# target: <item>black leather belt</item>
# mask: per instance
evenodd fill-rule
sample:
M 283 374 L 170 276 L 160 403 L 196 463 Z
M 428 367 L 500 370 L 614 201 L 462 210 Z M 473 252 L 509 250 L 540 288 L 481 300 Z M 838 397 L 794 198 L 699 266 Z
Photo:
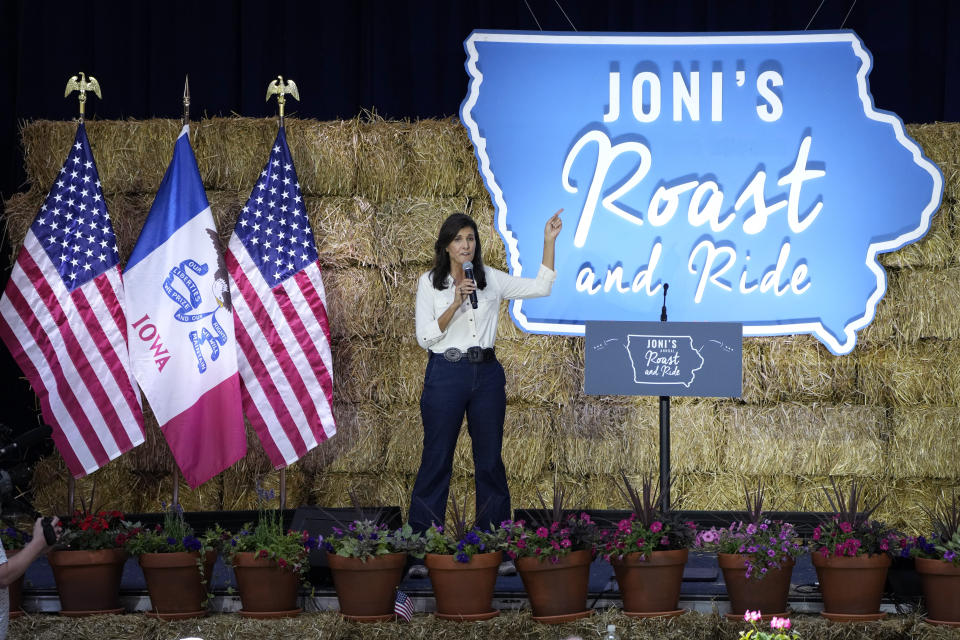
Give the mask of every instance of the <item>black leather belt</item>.
M 472 363 L 480 363 L 495 360 L 495 350 L 492 348 L 483 348 L 477 346 L 468 348 L 465 352 L 457 348 L 452 348 L 446 349 L 442 354 L 434 353 L 433 355 L 441 356 L 449 362 L 457 362 L 465 358 Z

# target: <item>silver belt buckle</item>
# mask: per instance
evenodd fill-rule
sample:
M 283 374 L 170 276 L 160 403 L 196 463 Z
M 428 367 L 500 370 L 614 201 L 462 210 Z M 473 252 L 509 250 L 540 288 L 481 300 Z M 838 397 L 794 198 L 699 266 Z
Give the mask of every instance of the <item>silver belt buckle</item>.
M 443 352 L 443 356 L 447 361 L 452 362 L 457 362 L 461 360 L 463 356 L 463 352 L 456 348 L 448 348 Z

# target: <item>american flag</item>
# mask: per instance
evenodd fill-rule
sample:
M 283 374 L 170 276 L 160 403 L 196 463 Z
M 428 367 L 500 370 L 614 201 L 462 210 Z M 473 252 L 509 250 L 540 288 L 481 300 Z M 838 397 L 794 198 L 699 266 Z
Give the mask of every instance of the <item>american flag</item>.
M 412 620 L 414 608 L 412 599 L 403 591 L 398 589 L 397 591 L 394 608 L 396 616 L 408 622 Z
M 243 410 L 259 436 L 267 454 L 277 470 L 291 464 L 336 432 L 332 406 L 332 360 L 325 294 L 314 239 L 283 127 L 278 133 L 268 161 L 238 219 L 226 253 L 236 324 L 239 369 L 243 386 Z
M 141 400 L 132 378 L 127 345 L 123 285 L 118 266 L 119 258 L 115 238 L 85 128 L 81 122 L 67 158 L 27 234 L 0 303 L 0 335 L 41 401 L 43 418 L 53 429 L 53 438 L 71 473 L 76 477 L 87 475 L 145 440 Z

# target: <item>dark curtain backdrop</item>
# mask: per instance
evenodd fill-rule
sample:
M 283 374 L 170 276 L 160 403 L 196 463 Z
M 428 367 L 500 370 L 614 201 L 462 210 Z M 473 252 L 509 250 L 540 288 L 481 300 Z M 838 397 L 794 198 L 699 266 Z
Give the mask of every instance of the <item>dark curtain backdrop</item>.
M 279 73 L 296 81 L 303 101 L 288 103 L 294 115 L 318 119 L 351 118 L 366 108 L 388 118 L 424 118 L 456 115 L 467 87 L 462 42 L 474 28 L 538 30 L 537 23 L 523 0 L 327 0 L 310 2 L 236 0 L 88 1 L 0 0 L 0 172 L 0 193 L 5 199 L 23 187 L 22 151 L 18 141 L 18 123 L 25 119 L 69 119 L 76 116 L 77 97 L 62 98 L 67 79 L 82 70 L 99 78 L 104 99 L 87 101 L 89 119 L 180 117 L 184 74 L 190 75 L 193 116 L 235 114 L 258 117 L 274 114 L 275 104 L 264 102 L 266 84 Z M 875 58 L 870 83 L 877 108 L 895 111 L 907 123 L 960 120 L 960 91 L 954 82 L 960 75 L 960 4 L 954 0 L 822 0 L 706 0 L 526 0 L 544 30 L 571 30 L 567 17 L 579 31 L 657 32 L 803 30 L 820 5 L 810 29 L 837 29 L 844 25 L 858 33 Z M 0 382 L 9 401 L 0 419 L 19 431 L 37 424 L 31 395 L 7 351 L 0 347 Z M 9 273 L 8 247 L 2 247 L 2 283 Z

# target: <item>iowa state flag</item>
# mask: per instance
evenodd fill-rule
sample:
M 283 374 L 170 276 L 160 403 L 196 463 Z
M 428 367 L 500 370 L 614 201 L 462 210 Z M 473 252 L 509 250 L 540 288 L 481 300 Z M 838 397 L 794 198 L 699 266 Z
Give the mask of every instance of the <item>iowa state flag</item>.
M 173 158 L 162 181 L 152 207 L 126 267 L 127 317 L 130 354 L 134 374 L 156 417 L 180 469 L 191 487 L 197 487 L 245 456 L 246 447 L 229 280 L 213 218 L 189 140 L 189 126 L 184 126 L 176 143 Z

